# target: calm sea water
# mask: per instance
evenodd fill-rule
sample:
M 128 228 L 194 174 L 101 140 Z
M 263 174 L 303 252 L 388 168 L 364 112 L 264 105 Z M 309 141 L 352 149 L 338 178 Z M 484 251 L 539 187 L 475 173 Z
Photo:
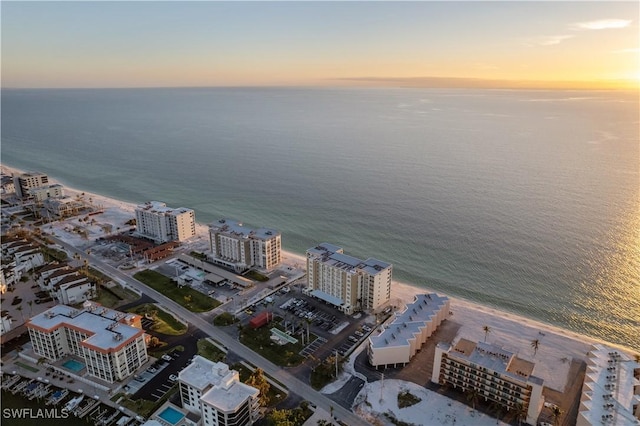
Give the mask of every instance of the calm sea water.
M 217 88 L 213 89 L 69 90 L 2 90 L 2 162 L 19 168 L 45 172 L 73 187 L 137 203 L 158 199 L 173 207 L 194 208 L 198 222 L 208 223 L 222 217 L 236 217 L 248 225 L 274 227 L 282 231 L 284 248 L 299 253 L 322 241 L 342 245 L 348 254 L 363 257 L 372 256 L 394 264 L 394 278 L 533 318 L 640 350 L 640 316 L 639 109 L 637 93 L 613 92 L 398 89 Z

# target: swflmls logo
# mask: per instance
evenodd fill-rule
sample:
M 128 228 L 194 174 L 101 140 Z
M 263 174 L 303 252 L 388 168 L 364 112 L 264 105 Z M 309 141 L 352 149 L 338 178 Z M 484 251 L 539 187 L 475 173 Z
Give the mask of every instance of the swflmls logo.
M 55 408 L 47 409 L 37 408 L 39 409 L 27 408 L 6 408 L 2 410 L 2 417 L 5 419 L 65 419 L 69 417 L 69 412 L 65 409 L 59 409 Z

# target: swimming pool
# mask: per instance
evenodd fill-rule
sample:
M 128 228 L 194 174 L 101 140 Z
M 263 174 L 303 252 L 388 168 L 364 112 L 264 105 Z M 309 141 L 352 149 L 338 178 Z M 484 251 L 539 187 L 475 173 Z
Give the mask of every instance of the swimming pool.
M 66 361 L 61 365 L 64 367 L 74 372 L 78 372 L 85 368 L 85 364 L 82 363 L 73 359 L 71 359 Z
M 177 410 L 169 406 L 162 411 L 162 412 L 158 414 L 159 417 L 173 425 L 177 424 L 184 416 L 184 414 Z

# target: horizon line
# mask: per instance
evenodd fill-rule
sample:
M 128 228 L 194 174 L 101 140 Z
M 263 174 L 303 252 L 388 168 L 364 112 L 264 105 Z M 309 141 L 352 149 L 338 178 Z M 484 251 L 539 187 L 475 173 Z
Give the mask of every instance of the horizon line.
M 97 90 L 118 89 L 160 89 L 213 88 L 291 88 L 298 87 L 302 88 L 361 87 L 435 88 L 464 89 L 509 89 L 532 90 L 640 90 L 640 81 L 632 79 L 588 80 L 524 80 L 494 79 L 467 77 L 418 76 L 414 77 L 381 77 L 363 76 L 361 77 L 342 77 L 328 78 L 321 81 L 328 82 L 351 82 L 355 84 L 325 84 L 321 82 L 302 84 L 275 83 L 271 84 L 217 84 L 171 85 L 131 86 L 127 85 L 111 86 L 20 86 L 10 87 L 0 86 L 0 90 L 74 90 L 93 89 Z

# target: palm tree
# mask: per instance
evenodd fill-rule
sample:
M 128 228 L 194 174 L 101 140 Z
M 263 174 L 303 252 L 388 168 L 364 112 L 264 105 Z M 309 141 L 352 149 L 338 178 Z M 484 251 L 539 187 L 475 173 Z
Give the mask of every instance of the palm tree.
M 484 343 L 485 342 L 486 342 L 487 337 L 490 332 L 492 331 L 490 327 L 488 325 L 484 325 L 483 330 L 485 333 Z
M 534 339 L 531 343 L 531 347 L 533 348 L 534 352 L 534 358 L 537 353 L 537 351 L 539 348 L 540 343 L 539 339 Z
M 467 398 L 467 401 L 471 402 L 473 410 L 475 410 L 476 403 L 477 403 L 479 398 L 479 394 L 478 390 L 474 388 L 469 388 L 471 389 L 468 389 L 466 394 Z
M 514 413 L 519 425 L 521 425 L 523 420 L 526 420 L 528 412 L 528 411 L 524 406 L 522 403 L 517 403 L 514 408 Z
M 553 417 L 554 421 L 554 424 L 558 425 L 559 423 L 560 417 L 562 416 L 563 412 L 557 405 L 553 407 L 552 412 Z

